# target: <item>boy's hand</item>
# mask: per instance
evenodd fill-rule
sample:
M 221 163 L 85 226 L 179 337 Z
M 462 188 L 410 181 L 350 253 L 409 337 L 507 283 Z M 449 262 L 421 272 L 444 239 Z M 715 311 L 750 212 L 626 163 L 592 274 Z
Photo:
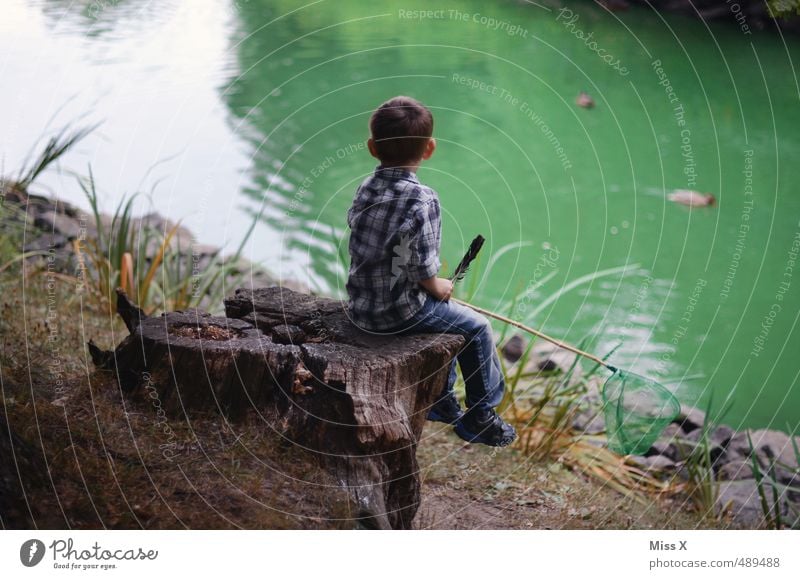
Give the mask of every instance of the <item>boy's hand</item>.
M 453 284 L 451 280 L 443 278 L 433 277 L 419 282 L 422 287 L 431 295 L 438 300 L 443 301 L 448 301 L 452 295 L 453 289 Z

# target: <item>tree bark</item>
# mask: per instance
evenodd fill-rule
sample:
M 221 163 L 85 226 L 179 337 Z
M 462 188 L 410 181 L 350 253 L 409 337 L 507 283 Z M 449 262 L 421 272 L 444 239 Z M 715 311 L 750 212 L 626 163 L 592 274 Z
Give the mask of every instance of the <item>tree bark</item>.
M 269 424 L 279 438 L 315 453 L 321 466 L 331 471 L 348 491 L 355 506 L 353 520 L 370 528 L 410 528 L 420 500 L 420 482 L 416 454 L 427 411 L 445 384 L 450 362 L 463 344 L 463 338 L 452 334 L 395 336 L 370 334 L 349 322 L 344 302 L 302 294 L 280 287 L 251 290 L 241 288 L 225 301 L 226 317 L 215 317 L 198 310 L 171 312 L 158 317 L 147 317 L 119 291 L 118 309 L 131 333 L 113 352 L 104 352 L 89 344 L 93 359 L 98 366 L 115 370 L 123 390 L 132 395 L 157 397 L 165 412 L 176 417 L 192 412 L 218 411 L 235 421 L 253 412 Z

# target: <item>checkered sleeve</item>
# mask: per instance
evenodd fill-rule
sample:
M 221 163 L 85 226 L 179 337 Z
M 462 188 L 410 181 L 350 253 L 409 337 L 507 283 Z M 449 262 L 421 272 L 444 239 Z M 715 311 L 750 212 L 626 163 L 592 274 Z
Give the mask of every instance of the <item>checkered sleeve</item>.
M 407 275 L 409 280 L 418 282 L 435 276 L 440 268 L 439 248 L 441 225 L 440 209 L 438 201 L 432 199 L 418 209 L 412 222 L 412 230 L 410 231 L 409 258 L 407 265 Z

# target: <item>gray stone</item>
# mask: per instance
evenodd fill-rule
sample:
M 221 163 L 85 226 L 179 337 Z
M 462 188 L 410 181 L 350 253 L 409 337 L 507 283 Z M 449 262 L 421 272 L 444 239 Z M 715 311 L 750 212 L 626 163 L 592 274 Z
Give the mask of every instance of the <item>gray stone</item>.
M 727 453 L 730 458 L 749 458 L 750 454 L 747 436 L 749 432 L 758 462 L 765 471 L 773 461 L 778 462 L 775 466 L 775 475 L 778 481 L 787 484 L 797 483 L 800 478 L 800 471 L 791 438 L 785 432 L 765 429 L 741 431 L 732 437 L 727 447 Z M 800 437 L 795 437 L 795 441 L 800 448 Z
M 723 447 L 727 446 L 731 438 L 735 435 L 735 431 L 730 427 L 726 425 L 720 425 L 712 430 L 711 437 L 710 437 L 712 442 L 719 445 Z
M 193 243 L 191 246 L 190 251 L 192 255 L 211 258 L 219 254 L 220 250 L 218 247 L 206 244 Z
M 626 457 L 626 462 L 642 469 L 647 469 L 649 465 L 647 458 L 643 456 L 637 455 L 630 455 Z
M 662 439 L 667 441 L 672 442 L 685 438 L 687 435 L 681 428 L 678 424 L 671 423 L 665 427 L 660 437 Z
M 798 467 L 797 457 L 794 450 L 791 438 L 785 433 L 780 431 L 763 429 L 760 429 L 753 432 L 752 437 L 753 444 L 758 454 L 763 457 L 770 460 L 774 459 L 792 468 Z M 796 444 L 800 447 L 800 437 L 795 437 Z
M 666 471 L 675 469 L 676 465 L 676 462 L 663 455 L 652 455 L 654 456 L 645 457 L 645 463 L 648 470 L 655 471 Z
M 719 463 L 720 462 L 725 451 L 725 447 L 715 440 L 714 431 L 713 429 L 710 433 L 707 433 L 707 437 L 709 448 L 709 453 L 712 463 Z M 703 434 L 703 428 L 699 428 L 694 430 L 687 435 L 685 440 L 691 444 L 689 445 L 684 445 L 687 447 L 682 449 L 683 455 L 688 456 L 692 449 L 699 445 Z
M 531 350 L 528 362 L 525 369 L 530 372 L 548 371 L 566 373 L 576 363 L 576 369 L 572 384 L 581 376 L 581 367 L 579 362 L 576 362 L 576 355 L 568 351 L 547 342 L 542 341 L 534 344 Z
M 679 415 L 673 422 L 679 425 L 685 433 L 690 433 L 695 430 L 702 427 L 705 421 L 705 413 L 702 411 L 694 407 L 686 405 L 681 405 L 681 409 Z
M 678 467 L 677 463 L 664 456 L 658 455 L 648 456 L 650 457 L 643 456 L 631 455 L 626 458 L 627 463 L 649 472 L 654 473 L 673 473 Z
M 674 462 L 679 459 L 679 454 L 677 445 L 673 442 L 670 442 L 662 439 L 655 442 L 646 453 L 646 457 L 660 456 L 665 457 Z
M 748 430 L 738 432 L 732 436 L 727 446 L 727 453 L 732 458 L 737 457 L 742 458 L 746 458 L 750 456 L 750 454 L 747 437 L 747 432 L 753 433 L 749 430 Z
M 752 464 L 749 459 L 737 458 L 723 464 L 719 467 L 718 474 L 719 478 L 725 480 L 734 480 L 749 479 L 753 478 Z
M 715 505 L 715 511 L 720 514 L 724 512 L 731 516 L 733 521 L 742 525 L 752 528 L 761 527 L 764 523 L 764 515 L 756 481 L 751 479 L 724 481 L 719 484 L 719 493 Z M 788 515 L 789 511 L 785 492 L 779 496 L 778 506 L 782 516 Z M 772 493 L 770 485 L 765 485 L 765 489 L 768 500 L 769 509 L 775 508 L 772 502 Z
M 47 211 L 36 217 L 34 222 L 34 226 L 44 231 L 59 234 L 69 239 L 75 239 L 79 237 L 83 230 L 79 221 L 75 219 L 54 211 Z
M 605 422 L 602 413 L 598 410 L 589 410 L 578 413 L 574 419 L 572 425 L 573 428 L 583 433 L 591 435 L 600 433 L 605 431 Z
M 47 251 L 51 249 L 65 247 L 69 241 L 65 236 L 59 233 L 52 233 L 46 232 L 27 243 L 23 248 L 25 252 L 34 251 Z
M 524 353 L 525 349 L 527 345 L 525 339 L 519 334 L 515 334 L 509 338 L 503 346 L 501 351 L 505 359 L 513 363 L 520 359 Z

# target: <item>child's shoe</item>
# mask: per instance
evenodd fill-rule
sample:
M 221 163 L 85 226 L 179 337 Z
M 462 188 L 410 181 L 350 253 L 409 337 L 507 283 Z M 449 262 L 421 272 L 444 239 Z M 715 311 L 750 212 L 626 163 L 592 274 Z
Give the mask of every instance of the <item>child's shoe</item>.
M 493 409 L 486 410 L 472 408 L 456 423 L 455 433 L 464 440 L 471 443 L 480 443 L 492 446 L 506 446 L 512 443 L 516 438 L 516 432 L 514 428 L 503 420 Z
M 427 415 L 427 420 L 441 422 L 449 424 L 456 424 L 464 414 L 458 401 L 454 393 L 450 392 L 434 403 Z

